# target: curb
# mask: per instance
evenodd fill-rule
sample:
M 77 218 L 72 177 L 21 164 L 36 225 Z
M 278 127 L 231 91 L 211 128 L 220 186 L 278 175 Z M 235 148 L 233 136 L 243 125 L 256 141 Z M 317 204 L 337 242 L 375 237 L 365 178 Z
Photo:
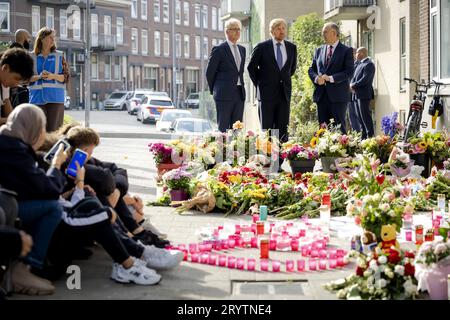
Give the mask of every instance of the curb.
M 179 135 L 177 135 L 161 133 L 143 133 L 111 132 L 98 132 L 101 138 L 113 138 L 134 139 L 155 139 L 170 140 L 174 138 L 180 138 L 183 136 Z

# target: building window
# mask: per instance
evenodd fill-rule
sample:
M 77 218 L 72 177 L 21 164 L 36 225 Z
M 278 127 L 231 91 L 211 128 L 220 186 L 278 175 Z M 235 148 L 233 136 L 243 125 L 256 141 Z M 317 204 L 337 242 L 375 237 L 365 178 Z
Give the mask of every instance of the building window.
M 155 67 L 144 67 L 144 73 L 143 77 L 144 83 L 144 88 L 152 90 L 157 90 L 157 79 L 158 69 Z
M 110 36 L 111 36 L 111 16 L 104 15 L 104 33 L 105 37 Z
M 189 21 L 190 7 L 189 2 L 185 1 L 184 0 L 183 7 L 183 18 L 184 24 L 185 26 L 189 26 Z
M 432 61 L 432 72 L 433 78 L 444 79 L 450 81 L 450 28 L 450 0 L 440 0 L 433 6 L 432 2 L 431 15 L 431 19 L 430 23 L 432 23 L 431 34 L 431 49 L 432 53 L 431 57 Z
M 105 61 L 104 65 L 105 67 L 104 76 L 105 80 L 110 80 L 111 78 L 111 56 L 107 55 L 105 55 Z
M 217 21 L 218 23 L 217 16 L 217 9 L 216 7 L 212 7 L 211 20 L 212 27 L 211 25 L 212 30 L 217 30 Z
M 141 32 L 142 52 L 143 55 L 147 55 L 148 53 L 148 31 L 146 30 L 142 30 Z
M 40 28 L 40 7 L 38 6 L 32 6 L 32 35 L 35 36 L 36 36 Z M 9 7 L 9 4 L 8 5 Z
M 147 10 L 148 12 L 147 4 L 147 0 L 141 0 L 141 19 L 143 20 L 147 20 Z
M 133 18 L 137 18 L 138 12 L 137 14 L 138 8 L 138 3 L 137 1 L 139 0 L 132 0 L 131 3 L 131 17 Z
M 434 79 L 438 77 L 438 43 L 439 45 L 438 36 L 439 38 L 438 29 L 438 12 L 436 4 L 436 0 L 432 4 L 430 14 L 431 14 L 430 21 L 431 26 L 430 27 L 430 47 L 431 53 L 430 51 L 431 61 L 430 65 L 431 67 L 431 77 Z
M 91 46 L 96 47 L 98 46 L 98 15 L 96 14 L 91 14 Z
M 160 22 L 160 0 L 154 0 L 154 21 L 156 22 Z
M 399 32 L 400 36 L 400 86 L 401 91 L 406 89 L 406 82 L 404 79 L 406 76 L 407 62 L 407 58 L 406 37 L 407 37 L 406 30 L 406 20 L 407 19 L 403 18 L 400 21 L 400 28 Z
M 137 54 L 138 52 L 138 32 L 137 28 L 132 28 L 131 37 L 132 48 L 132 52 L 133 54 Z
M 175 23 L 178 25 L 182 24 L 181 23 L 181 2 L 180 0 L 176 0 L 175 15 Z
M 115 62 L 114 65 L 114 79 L 117 80 L 121 80 L 121 57 L 117 56 L 113 58 Z
M 203 5 L 202 13 L 203 23 L 203 28 L 207 29 L 208 27 L 208 7 L 207 5 Z
M 200 36 L 196 36 L 195 39 L 195 57 L 196 59 L 200 59 Z
M 365 31 L 367 32 L 363 32 L 363 40 L 362 38 L 363 46 L 366 47 L 368 50 L 368 55 L 371 57 L 375 56 L 374 55 L 374 36 L 373 31 Z M 349 40 L 350 42 L 351 40 L 351 35 Z M 351 45 L 352 44 L 348 45 L 351 46 Z
M 208 37 L 204 37 L 203 42 L 203 57 L 204 59 L 208 59 L 209 52 L 208 51 Z
M 3 32 L 9 32 L 10 30 L 10 4 L 8 3 L 3 3 L 5 2 L 1 3 L 0 4 L 0 31 Z
M 179 58 L 181 57 L 181 34 L 177 33 L 176 36 L 176 57 Z
M 67 37 L 67 30 L 68 32 L 67 23 L 67 11 L 63 9 L 60 9 L 60 36 L 62 39 L 66 39 Z
M 169 18 L 169 0 L 163 0 L 163 22 L 165 23 L 169 23 L 170 19 Z
M 170 50 L 170 36 L 168 32 L 164 32 L 164 37 L 163 41 L 164 45 L 164 56 L 169 56 Z
M 187 59 L 191 58 L 190 57 L 190 38 L 189 34 L 185 34 L 184 37 L 184 57 Z
M 198 77 L 199 71 L 197 70 L 192 70 L 188 69 L 187 72 L 187 76 L 186 95 L 189 95 L 190 93 L 194 93 L 198 92 Z
M 160 56 L 161 52 L 160 31 L 155 31 L 154 34 L 154 52 L 155 56 Z
M 96 54 L 91 54 L 91 78 L 94 79 L 98 79 L 98 55 Z
M 73 24 L 73 35 L 74 39 L 79 40 L 81 39 L 81 15 L 80 10 L 75 10 L 73 14 L 74 23 Z
M 46 8 L 46 26 L 49 28 L 54 29 L 54 9 L 52 8 Z
M 218 8 L 218 29 L 221 31 L 225 30 L 224 29 L 224 23 L 221 19 L 222 14 L 221 13 L 221 8 Z
M 199 4 L 195 4 L 195 27 L 200 28 L 200 6 Z
M 116 29 L 117 43 L 119 44 L 123 44 L 123 18 L 121 17 L 117 17 L 116 22 Z

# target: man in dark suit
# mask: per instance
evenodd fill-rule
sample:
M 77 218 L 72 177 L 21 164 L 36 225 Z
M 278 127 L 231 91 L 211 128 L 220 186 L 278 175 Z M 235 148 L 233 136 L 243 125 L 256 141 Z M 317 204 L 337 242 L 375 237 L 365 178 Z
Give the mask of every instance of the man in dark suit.
M 356 97 L 357 107 L 357 113 L 362 130 L 362 138 L 364 139 L 369 138 L 374 136 L 374 128 L 370 108 L 370 102 L 374 97 L 374 92 L 372 84 L 375 74 L 375 66 L 372 60 L 368 56 L 368 51 L 366 47 L 362 47 L 357 50 L 357 60 L 360 62 L 356 68 L 353 78 L 350 84 L 350 87 Z
M 357 100 L 355 95 L 353 91 L 351 94 L 351 100 L 349 104 L 348 109 L 350 123 L 352 130 L 356 131 L 357 132 L 361 132 L 361 126 L 359 118 L 357 112 Z M 356 57 L 357 49 L 353 47 L 354 59 L 355 59 L 354 66 L 354 70 L 356 70 L 356 68 L 360 62 Z
M 285 19 L 275 19 L 270 22 L 270 29 L 272 38 L 256 45 L 252 53 L 251 59 L 247 68 L 251 79 L 257 89 L 258 100 L 260 101 L 259 108 L 259 116 L 263 130 L 268 129 L 279 129 L 279 138 L 282 143 L 288 140 L 288 128 L 290 113 L 290 104 L 292 87 L 291 78 L 295 72 L 297 63 L 297 50 L 294 44 L 285 40 L 287 33 L 287 25 Z
M 243 117 L 245 96 L 245 92 L 243 76 L 246 53 L 245 47 L 236 44 L 240 37 L 241 25 L 240 21 L 236 19 L 229 19 L 225 25 L 225 30 L 227 41 L 219 45 L 212 48 L 206 72 L 206 76 L 211 94 L 213 95 L 216 105 L 218 126 L 220 131 L 224 132 L 231 128 L 236 121 L 242 121 Z
M 328 23 L 323 26 L 322 34 L 326 44 L 320 47 L 315 51 L 312 64 L 309 70 L 309 75 L 311 80 L 315 85 L 313 100 L 317 105 L 319 123 L 329 123 L 332 118 L 336 124 L 340 124 L 342 133 L 346 133 L 346 125 L 345 118 L 348 105 L 351 99 L 349 85 L 354 70 L 353 49 L 343 44 L 339 41 L 339 27 L 334 23 Z

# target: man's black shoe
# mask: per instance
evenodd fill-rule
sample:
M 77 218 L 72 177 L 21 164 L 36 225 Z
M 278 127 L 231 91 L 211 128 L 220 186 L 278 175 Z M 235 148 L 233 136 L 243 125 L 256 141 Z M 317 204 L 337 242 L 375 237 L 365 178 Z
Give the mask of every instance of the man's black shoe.
M 159 237 L 148 230 L 144 230 L 138 234 L 133 237 L 134 240 L 139 240 L 145 245 L 153 245 L 156 247 L 161 248 L 165 248 L 166 245 L 170 245 L 170 241 L 160 239 Z

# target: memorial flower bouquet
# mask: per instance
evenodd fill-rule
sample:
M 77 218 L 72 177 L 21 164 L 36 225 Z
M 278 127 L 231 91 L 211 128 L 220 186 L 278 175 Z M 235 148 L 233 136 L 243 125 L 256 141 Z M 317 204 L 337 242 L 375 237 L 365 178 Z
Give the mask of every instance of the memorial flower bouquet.
M 316 160 L 318 159 L 318 155 L 317 151 L 313 148 L 309 146 L 304 146 L 296 144 L 286 143 L 283 146 L 283 150 L 281 154 L 282 159 L 295 160 Z
M 172 160 L 172 154 L 173 148 L 162 143 L 151 143 L 147 146 L 149 146 L 149 151 L 153 154 L 155 163 L 158 165 L 161 164 L 166 164 L 173 163 Z
M 317 152 L 320 157 L 353 157 L 359 151 L 361 139 L 361 134 L 356 132 L 351 132 L 347 134 L 342 134 L 341 132 L 334 129 L 326 130 L 318 134 L 317 145 Z M 312 146 L 315 145 L 315 141 L 313 137 Z M 320 129 L 320 131 L 324 129 Z
M 169 171 L 162 176 L 164 185 L 170 190 L 182 190 L 188 192 L 190 192 L 191 186 L 191 181 L 193 177 L 191 173 L 189 173 L 182 167 L 180 167 L 180 168 Z

